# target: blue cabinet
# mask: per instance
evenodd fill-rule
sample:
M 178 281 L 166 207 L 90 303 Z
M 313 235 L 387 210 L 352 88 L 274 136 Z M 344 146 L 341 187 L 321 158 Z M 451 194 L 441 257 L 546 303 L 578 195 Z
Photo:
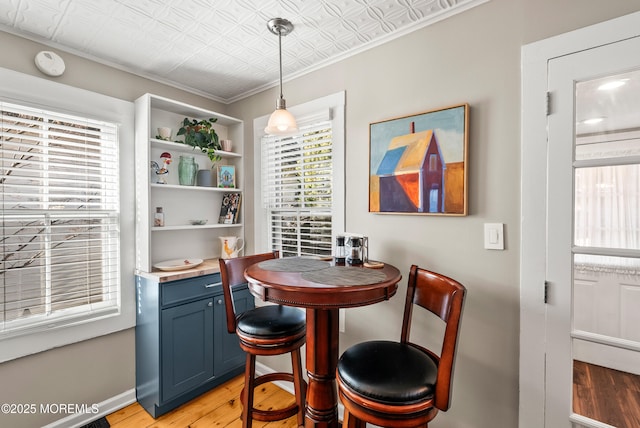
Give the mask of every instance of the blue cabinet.
M 136 371 L 136 393 L 138 402 L 155 418 L 194 398 L 244 371 L 245 353 L 240 349 L 236 335 L 228 333 L 226 327 L 225 308 L 219 273 L 214 273 L 171 281 L 161 282 L 149 276 L 137 276 Z M 254 308 L 254 299 L 245 286 L 234 288 L 234 302 L 237 311 Z

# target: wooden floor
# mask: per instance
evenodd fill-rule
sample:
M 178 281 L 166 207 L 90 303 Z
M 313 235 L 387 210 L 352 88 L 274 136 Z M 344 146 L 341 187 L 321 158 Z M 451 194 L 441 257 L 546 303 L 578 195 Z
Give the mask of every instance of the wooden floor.
M 578 361 L 574 361 L 574 371 L 573 404 L 575 413 L 620 428 L 640 428 L 640 376 Z
M 132 404 L 106 417 L 112 428 L 159 428 L 163 427 L 180 428 L 226 427 L 242 427 L 242 422 L 240 418 L 242 407 L 239 401 L 240 392 L 243 386 L 243 376 L 241 375 L 177 408 L 171 412 L 154 419 L 137 403 Z M 294 396 L 272 384 L 268 383 L 260 386 L 255 393 L 254 403 L 255 407 L 263 409 L 285 407 L 294 402 Z M 297 421 L 295 415 L 285 420 L 267 423 L 258 421 L 253 421 L 253 427 L 258 428 L 280 428 L 297 427 Z
M 614 370 L 574 360 L 574 377 L 573 398 L 574 412 L 619 428 L 640 428 L 640 376 Z M 239 400 L 240 393 L 243 386 L 243 376 L 241 375 L 191 401 L 169 413 L 154 419 L 136 402 L 106 417 L 112 428 L 160 428 L 164 427 L 179 428 L 230 427 L 241 428 L 241 406 Z M 262 385 L 256 392 L 255 401 L 256 407 L 264 409 L 288 406 L 294 401 L 294 396 L 270 383 Z M 295 415 L 285 420 L 267 423 L 254 420 L 253 428 L 280 428 L 297 427 Z

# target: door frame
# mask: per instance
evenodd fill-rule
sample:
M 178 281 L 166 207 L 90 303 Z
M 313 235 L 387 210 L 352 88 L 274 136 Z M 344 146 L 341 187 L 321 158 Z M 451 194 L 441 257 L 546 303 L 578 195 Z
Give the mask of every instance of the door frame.
M 519 428 L 540 428 L 545 426 L 545 309 L 546 252 L 547 216 L 547 107 L 548 101 L 547 94 L 548 62 L 556 58 L 605 45 L 640 35 L 640 11 L 628 15 L 523 46 L 521 52 L 522 75 L 521 80 L 522 110 L 521 123 L 521 194 L 520 311 Z

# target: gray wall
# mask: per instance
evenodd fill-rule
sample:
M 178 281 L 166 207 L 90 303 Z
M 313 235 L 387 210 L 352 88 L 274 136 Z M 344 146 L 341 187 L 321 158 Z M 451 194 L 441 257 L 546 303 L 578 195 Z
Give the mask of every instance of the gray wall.
M 289 106 L 346 89 L 346 230 L 369 235 L 371 257 L 389 262 L 399 267 L 405 279 L 398 293 L 404 293 L 410 264 L 416 264 L 446 274 L 464 283 L 468 289 L 455 377 L 452 409 L 438 416 L 430 426 L 458 428 L 512 428 L 518 425 L 520 182 L 520 48 L 524 44 L 639 10 L 640 1 L 610 2 L 605 5 L 596 1 L 535 1 L 493 0 L 469 11 L 285 84 L 283 90 Z M 368 213 L 368 123 L 462 103 L 470 103 L 469 184 L 469 217 L 447 217 L 382 215 Z M 398 295 L 388 302 L 346 311 L 346 332 L 340 336 L 340 350 L 359 341 L 376 338 L 399 338 L 403 299 Z M 232 105 L 229 114 L 245 118 L 247 142 L 252 134 L 252 119 L 271 112 L 277 95 L 277 87 Z M 506 251 L 483 250 L 483 225 L 486 221 L 505 223 Z M 264 363 L 283 369 L 288 367 L 286 360 L 260 359 Z M 248 221 L 247 236 L 253 236 L 252 222 Z M 427 334 L 416 329 L 414 333 L 426 339 Z M 245 206 L 245 213 L 252 213 L 253 207 Z M 253 156 L 248 145 L 244 153 Z M 245 164 L 252 164 L 252 157 Z
M 640 10 L 640 0 L 604 2 L 597 0 L 494 0 L 471 10 L 285 84 L 284 93 L 290 106 L 343 90 L 347 96 L 347 149 L 346 229 L 370 236 L 370 256 L 397 265 L 406 279 L 409 265 L 413 263 L 447 274 L 463 282 L 470 289 L 464 314 L 452 409 L 434 420 L 433 427 L 513 428 L 517 426 L 518 390 L 519 237 L 520 163 L 520 46 L 527 43 Z M 368 213 L 368 124 L 373 122 L 464 102 L 470 103 L 469 217 L 445 217 L 378 215 Z M 72 402 L 101 401 L 134 387 L 134 331 L 130 330 L 0 364 L 0 402 Z M 61 53 L 67 63 L 67 72 L 56 81 L 132 101 L 147 91 L 245 119 L 247 166 L 253 165 L 253 118 L 271 113 L 278 91 L 273 89 L 227 106 L 80 58 Z M 360 341 L 379 337 L 397 338 L 399 334 L 402 298 L 397 296 L 387 303 L 347 311 L 346 333 L 341 335 L 341 349 Z M 33 65 L 33 58 L 44 46 L 0 31 L 0 66 L 43 77 Z M 482 249 L 483 225 L 486 221 L 505 223 L 506 251 L 490 251 Z M 6 419 L 0 414 L 0 426 L 32 427 L 56 420 L 55 414 Z M 252 238 L 252 194 L 253 170 L 246 168 L 247 237 Z M 100 368 L 91 379 L 74 379 L 74 369 L 85 366 Z M 399 294 L 406 290 L 403 280 Z
M 40 404 L 63 403 L 98 403 L 122 393 L 135 388 L 135 355 L 134 328 L 118 333 L 59 348 L 0 364 L 0 403 Z M 174 99 L 226 114 L 227 106 L 184 91 L 142 78 L 79 57 L 57 51 L 65 60 L 66 70 L 63 76 L 50 80 L 131 101 L 148 92 Z M 10 69 L 47 79 L 35 66 L 34 57 L 38 51 L 51 49 L 37 43 L 0 31 L 0 67 Z M 0 427 L 31 428 L 48 424 L 67 415 L 61 414 L 6 415 L 0 413 Z M 76 372 L 78 368 L 95 371 L 89 376 L 78 376 Z M 134 294 L 125 298 L 135 299 Z

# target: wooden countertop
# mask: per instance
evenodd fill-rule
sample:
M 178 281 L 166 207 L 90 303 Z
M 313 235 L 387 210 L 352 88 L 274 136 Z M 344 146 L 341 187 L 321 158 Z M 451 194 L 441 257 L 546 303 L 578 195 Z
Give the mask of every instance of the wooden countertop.
M 215 273 L 219 273 L 219 260 L 217 259 L 207 259 L 203 261 L 204 262 L 194 268 L 175 271 L 163 271 L 155 269 L 151 272 L 144 272 L 136 270 L 135 274 L 161 283 L 200 276 Z

